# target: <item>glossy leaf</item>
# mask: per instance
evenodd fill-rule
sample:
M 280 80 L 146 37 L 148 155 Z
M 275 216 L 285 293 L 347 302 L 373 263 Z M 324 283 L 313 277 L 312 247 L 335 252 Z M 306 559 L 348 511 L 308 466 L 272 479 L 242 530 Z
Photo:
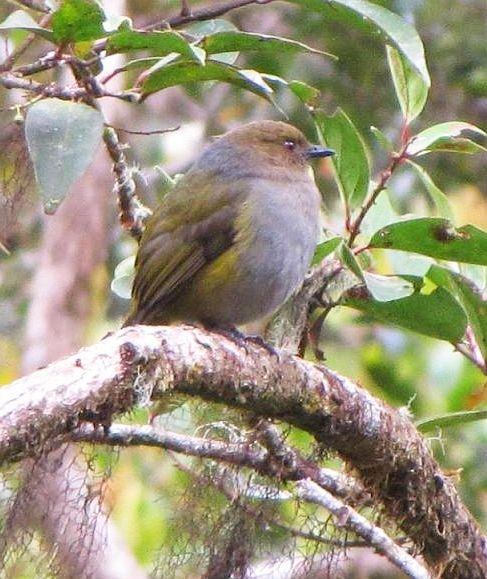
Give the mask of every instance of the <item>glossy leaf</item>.
M 430 256 L 438 259 L 483 265 L 487 265 L 487 233 L 470 224 L 455 229 L 449 220 L 441 218 L 418 218 L 395 223 L 389 225 L 376 232 L 368 244 L 372 247 L 408 251 Z
M 108 36 L 103 26 L 105 18 L 104 12 L 99 3 L 94 0 L 62 0 L 59 8 L 53 13 L 51 22 L 55 41 L 59 44 L 67 42 L 76 42 L 99 39 Z
M 359 133 L 351 120 L 342 109 L 338 109 L 333 116 L 327 116 L 321 111 L 316 111 L 313 116 L 319 134 L 323 143 L 335 150 L 336 154 L 331 159 L 338 187 L 344 201 L 349 208 L 353 209 L 361 205 L 368 191 L 370 179 L 370 171 L 366 147 Z
M 423 45 L 417 31 L 407 22 L 398 15 L 379 5 L 363 0 L 323 0 L 289 0 L 293 3 L 303 6 L 307 11 L 312 10 L 324 13 L 327 17 L 331 14 L 341 16 L 349 22 L 355 25 L 366 28 L 379 35 L 388 44 L 392 45 L 403 55 L 422 78 L 429 87 L 430 79 L 426 64 Z
M 484 359 L 487 359 L 487 300 L 484 299 L 481 292 L 470 280 L 459 274 L 445 268 L 436 265 L 431 267 L 427 275 L 434 283 L 448 290 L 458 301 L 462 306 L 467 314 L 469 322 L 474 334 L 476 340 Z
M 463 153 L 475 153 L 483 150 L 487 150 L 487 133 L 475 126 L 468 123 L 453 121 L 435 125 L 421 132 L 412 138 L 408 146 L 406 151 L 409 156 L 420 156 L 435 151 L 441 151 Z
M 428 94 L 430 83 L 426 81 L 423 77 L 397 49 L 391 46 L 387 46 L 387 58 L 396 93 L 406 124 L 408 124 L 418 116 L 423 110 Z
M 341 303 L 358 310 L 369 316 L 374 320 L 387 325 L 391 325 L 414 331 L 421 334 L 453 343 L 458 343 L 463 336 L 467 325 L 467 319 L 464 311 L 450 293 L 442 288 L 437 288 L 428 293 L 423 293 L 423 279 L 408 277 L 408 281 L 414 284 L 414 293 L 407 297 L 391 301 L 379 301 L 373 298 L 369 290 L 364 286 L 356 286 L 350 289 L 342 296 Z
M 430 176 L 424 168 L 409 159 L 408 164 L 413 168 L 423 183 L 430 198 L 436 207 L 438 215 L 453 220 L 453 210 L 446 195 L 435 184 Z
M 0 23 L 0 32 L 14 30 L 24 30 L 28 32 L 36 34 L 50 41 L 54 42 L 54 36 L 52 31 L 42 27 L 26 12 L 22 10 L 17 10 L 9 15 L 4 21 Z
M 223 31 L 203 37 L 198 44 L 210 55 L 228 52 L 259 51 L 263 51 L 267 50 L 273 52 L 285 53 L 306 52 L 323 56 L 332 56 L 329 54 L 313 48 L 303 43 L 289 39 L 275 36 L 245 32 L 235 30 L 233 31 Z
M 207 21 L 195 22 L 185 28 L 185 32 L 191 36 L 196 41 L 204 39 L 209 36 L 216 34 L 220 32 L 238 31 L 237 27 L 232 23 L 223 19 L 215 19 Z M 212 55 L 212 60 L 228 64 L 232 64 L 237 60 L 239 53 L 232 48 L 229 52 L 220 52 L 222 53 Z
M 400 216 L 393 207 L 391 203 L 389 191 L 386 189 L 379 195 L 376 201 L 368 211 L 361 225 L 361 233 L 365 236 L 371 236 L 378 230 L 391 223 L 394 223 L 400 220 Z
M 166 55 L 172 53 L 177 53 L 199 62 L 202 62 L 200 51 L 195 51 L 194 47 L 184 39 L 184 37 L 178 33 L 173 31 L 157 31 L 147 32 L 131 30 L 122 30 L 110 36 L 107 42 L 107 49 L 110 54 L 122 52 L 128 52 L 136 50 L 149 50 L 156 55 Z
M 28 146 L 45 211 L 53 214 L 73 183 L 82 175 L 94 158 L 102 136 L 103 118 L 100 112 L 85 104 L 54 99 L 45 99 L 36 103 L 29 108 L 25 124 L 25 132 Z
M 326 257 L 334 251 L 343 241 L 342 237 L 337 236 L 326 240 L 318 244 L 315 250 L 314 257 L 313 255 L 312 265 L 315 265 L 321 262 Z
M 368 272 L 364 272 L 364 277 L 367 288 L 372 296 L 374 300 L 381 302 L 388 302 L 409 296 L 414 293 L 414 288 L 412 284 L 402 277 L 396 276 L 387 276 L 375 274 Z
M 349 247 L 344 243 L 339 246 L 339 252 L 338 250 L 339 257 L 343 264 L 361 281 L 365 281 L 364 273 L 357 259 Z
M 218 80 L 229 83 L 248 90 L 268 100 L 273 91 L 258 72 L 254 71 L 246 71 L 227 65 L 215 62 L 208 62 L 203 66 L 197 64 L 193 62 L 175 62 L 159 69 L 148 75 L 142 85 L 142 95 L 147 96 L 158 91 L 172 86 L 195 82 Z

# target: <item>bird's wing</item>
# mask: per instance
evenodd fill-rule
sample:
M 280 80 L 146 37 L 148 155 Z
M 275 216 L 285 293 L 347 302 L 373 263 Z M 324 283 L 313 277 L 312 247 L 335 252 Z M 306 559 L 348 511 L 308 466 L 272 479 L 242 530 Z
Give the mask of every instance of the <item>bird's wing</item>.
M 201 188 L 197 188 L 201 180 L 194 176 L 187 175 L 168 195 L 161 206 L 150 219 L 142 238 L 136 262 L 136 276 L 132 293 L 134 305 L 134 311 L 130 317 L 130 323 L 142 323 L 148 319 L 155 308 L 160 312 L 205 265 L 214 260 L 232 245 L 235 233 L 233 228 L 236 216 L 235 205 L 231 202 L 234 195 L 230 196 L 221 183 L 216 183 L 211 179 L 206 179 L 206 186 L 213 187 L 210 195 L 205 195 Z M 181 226 L 175 227 L 176 216 Z

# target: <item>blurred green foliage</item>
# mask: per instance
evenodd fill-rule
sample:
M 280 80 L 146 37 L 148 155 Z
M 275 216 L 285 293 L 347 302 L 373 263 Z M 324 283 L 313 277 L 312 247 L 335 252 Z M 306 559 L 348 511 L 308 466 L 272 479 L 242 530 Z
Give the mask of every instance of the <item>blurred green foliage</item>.
M 226 57 L 238 39 L 241 53 L 202 68 L 210 40 L 194 45 L 180 35 L 157 36 L 159 54 L 150 61 L 131 55 L 144 35 L 124 32 L 128 47 L 113 41 L 112 50 L 126 53 L 126 88 L 141 88 L 145 96 L 173 84 L 177 102 L 151 97 L 125 120 L 152 128 L 189 123 L 195 116 L 209 136 L 252 118 L 280 117 L 276 104 L 312 137 L 338 141 L 347 127 L 343 152 L 361 167 L 359 198 L 354 198 L 358 170 L 334 166 L 334 176 L 342 177 L 340 197 L 329 165 L 318 166 L 317 173 L 327 211 L 326 225 L 333 235 L 347 238 L 346 218 L 356 218 L 369 189 L 368 162 L 375 182 L 390 158 L 387 140 L 399 151 L 411 136 L 437 123 L 461 120 L 485 129 L 487 125 L 487 44 L 485 40 L 486 0 L 460 1 L 446 7 L 433 0 L 376 2 L 413 23 L 424 43 L 432 84 L 424 111 L 405 127 L 404 117 L 415 118 L 424 85 L 418 89 L 414 115 L 401 98 L 399 75 L 409 76 L 395 54 L 396 90 L 389 69 L 382 34 L 366 32 L 331 1 L 325 12 L 302 9 L 291 3 L 250 7 L 227 14 L 223 19 L 246 32 L 287 38 L 338 56 L 338 61 L 298 46 L 284 51 L 285 41 L 268 50 L 249 49 L 255 39 L 236 35 L 217 38 Z M 224 544 L 234 525 L 249 544 L 260 543 L 260 555 L 273 554 L 289 547 L 289 534 L 269 522 L 277 512 L 283 522 L 314 531 L 330 530 L 326 517 L 284 499 L 258 500 L 269 482 L 249 473 L 177 457 L 152 449 L 129 449 L 119 454 L 87 448 L 85 452 L 96 457 L 94 471 L 111 474 L 106 495 L 116 521 L 141 564 L 150 569 L 168 567 L 190 576 L 205 567 L 211 558 L 209 542 Z M 330 367 L 359 382 L 392 405 L 407 407 L 415 420 L 464 410 L 485 408 L 487 400 L 486 373 L 455 350 L 457 346 L 409 331 L 398 315 L 388 326 L 381 324 L 378 302 L 367 295 L 366 314 L 343 307 L 333 307 L 322 329 L 320 346 Z M 402 213 L 425 217 L 451 210 L 457 225 L 468 223 L 487 230 L 487 165 L 485 152 L 474 156 L 436 153 L 418 159 L 427 176 L 404 163 L 394 168 L 394 176 L 367 218 L 355 248 Z M 16 161 L 4 156 L 0 162 L 1 203 L 15 198 L 13 215 L 0 233 L 0 241 L 11 253 L 0 252 L 0 383 L 7 383 L 20 372 L 23 327 L 29 297 L 27 288 L 36 266 L 35 255 L 39 242 L 40 213 L 29 187 L 23 189 L 30 202 L 21 204 L 17 189 L 5 187 Z M 465 501 L 482 523 L 487 526 L 487 424 L 485 420 L 427 434 L 442 466 L 455 472 Z M 158 420 L 168 428 L 190 433 L 204 431 L 224 441 L 249 437 L 246 420 L 225 408 L 191 403 Z M 381 275 L 422 275 L 416 294 L 424 304 L 437 286 L 457 299 L 458 294 L 427 272 L 432 262 L 422 263 L 422 274 L 378 248 L 348 268 L 356 269 L 354 283 L 366 282 L 365 269 Z M 479 340 L 485 324 L 485 255 L 464 243 L 467 262 L 484 264 L 478 268 L 447 265 L 476 284 L 475 308 L 459 303 Z M 171 163 L 171 140 L 132 137 L 132 156 L 147 170 L 156 163 Z M 108 327 L 116 328 L 127 304 L 107 291 L 101 294 L 108 318 L 93 321 L 92 333 L 102 335 Z M 262 525 L 245 510 L 235 517 L 235 505 L 210 483 L 217 476 L 243 490 L 241 501 L 261 513 Z M 141 25 L 160 18 L 161 5 L 148 0 L 130 3 L 129 17 Z M 85 34 L 77 28 L 72 38 L 61 11 L 52 25 L 61 39 L 99 38 L 105 34 L 98 20 Z M 106 267 L 110 271 L 133 250 L 119 231 L 112 236 Z M 287 440 L 310 457 L 318 452 L 305 432 L 289 429 Z M 0 92 L 0 128 L 12 127 L 13 113 L 7 111 L 8 95 Z M 462 321 L 451 310 L 441 321 L 463 334 Z M 8 38 L 16 46 L 26 34 L 17 30 Z M 166 15 L 177 11 L 179 2 L 170 2 L 164 8 Z M 141 409 L 129 420 L 146 422 L 146 412 Z M 337 458 L 324 456 L 322 463 L 337 467 Z M 446 256 L 434 248 L 427 254 L 438 260 Z M 340 107 L 340 123 L 329 118 Z M 0 17 L 6 17 L 11 8 L 0 7 Z M 296 540 L 300 549 L 310 549 L 303 540 Z M 415 229 L 409 238 L 419 243 Z M 181 172 L 189 160 L 176 165 Z M 157 195 L 148 192 L 147 199 L 152 202 Z M 410 309 L 416 325 L 421 324 Z

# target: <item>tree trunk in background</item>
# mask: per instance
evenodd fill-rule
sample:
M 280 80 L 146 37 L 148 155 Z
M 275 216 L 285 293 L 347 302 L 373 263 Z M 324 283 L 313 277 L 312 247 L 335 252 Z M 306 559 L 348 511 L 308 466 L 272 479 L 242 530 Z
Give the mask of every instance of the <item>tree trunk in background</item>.
M 84 332 L 92 312 L 93 300 L 92 284 L 98 269 L 103 267 L 107 251 L 107 202 L 111 195 L 112 184 L 110 166 L 107 156 L 102 155 L 73 189 L 55 216 L 45 218 L 45 227 L 38 264 L 32 284 L 31 301 L 26 327 L 26 338 L 23 371 L 27 373 L 54 360 L 71 353 L 82 345 Z M 48 552 L 55 554 L 54 566 L 61 577 L 108 579 L 139 578 L 145 577 L 105 513 L 98 494 L 91 489 L 87 469 L 75 446 L 66 446 L 43 458 L 27 461 L 24 467 L 25 481 L 12 509 L 8 534 L 12 536 L 31 528 L 39 530 L 43 536 Z

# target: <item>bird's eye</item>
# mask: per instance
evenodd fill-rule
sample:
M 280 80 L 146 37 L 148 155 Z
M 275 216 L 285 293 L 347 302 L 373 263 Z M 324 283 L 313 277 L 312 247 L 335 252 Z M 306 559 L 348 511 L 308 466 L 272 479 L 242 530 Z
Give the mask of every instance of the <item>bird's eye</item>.
M 296 146 L 296 142 L 294 140 L 290 139 L 286 139 L 283 144 L 286 149 L 290 151 L 292 151 L 294 150 Z

